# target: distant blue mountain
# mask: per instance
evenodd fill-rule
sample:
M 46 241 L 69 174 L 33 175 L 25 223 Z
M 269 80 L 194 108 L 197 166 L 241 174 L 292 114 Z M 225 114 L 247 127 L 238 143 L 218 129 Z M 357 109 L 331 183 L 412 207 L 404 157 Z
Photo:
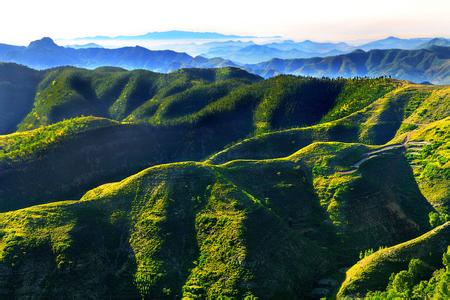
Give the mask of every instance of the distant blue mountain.
M 450 40 L 443 38 L 423 38 L 405 39 L 394 37 L 387 38 L 356 46 L 341 42 L 334 43 L 330 42 L 318 42 L 307 40 L 297 42 L 290 40 L 286 40 L 259 45 L 251 42 L 228 41 L 207 43 L 197 46 L 202 56 L 209 57 L 220 57 L 231 60 L 237 63 L 246 64 L 250 64 L 259 63 L 273 59 L 295 59 L 333 56 L 350 53 L 358 49 L 366 51 L 377 49 L 401 49 L 408 50 L 429 48 L 431 46 L 450 46 Z
M 419 45 L 417 48 L 423 48 L 421 49 L 428 48 L 434 46 L 450 47 L 450 39 L 442 38 L 434 38 L 427 42 Z
M 370 42 L 357 47 L 364 50 L 381 49 L 405 49 L 407 50 L 419 48 L 420 45 L 430 41 L 432 38 L 420 38 L 404 39 L 391 36 L 387 38 Z
M 328 42 L 317 42 L 309 40 L 305 40 L 300 42 L 296 42 L 288 40 L 269 44 L 266 45 L 271 47 L 286 51 L 291 50 L 299 50 L 304 52 L 320 54 L 321 53 L 328 53 L 334 51 L 345 52 L 353 51 L 355 47 L 343 42 L 334 43 Z
M 187 52 L 192 55 L 200 55 L 207 58 L 222 58 L 240 64 L 255 64 L 277 58 L 282 59 L 294 59 L 333 56 L 349 53 L 358 49 L 369 51 L 375 49 L 403 49 L 407 50 L 427 48 L 434 45 L 443 46 L 448 46 L 449 42 L 444 38 L 419 38 L 405 39 L 391 36 L 386 38 L 359 45 L 351 45 L 344 42 L 319 42 L 308 40 L 298 42 L 290 40 L 281 40 L 277 37 L 277 42 L 267 42 L 262 44 L 257 41 L 264 41 L 255 36 L 228 35 L 214 32 L 200 32 L 173 30 L 161 32 L 152 32 L 141 35 L 124 35 L 112 37 L 106 36 L 99 36 L 78 38 L 77 40 L 99 44 L 104 44 L 114 43 L 122 45 L 149 45 L 145 42 L 166 40 L 165 48 L 179 52 Z M 181 40 L 193 42 L 185 45 L 179 44 Z M 198 43 L 199 40 L 210 40 L 206 43 Z M 78 48 L 89 48 L 87 47 L 74 47 Z
M 309 41 L 296 42 L 288 40 L 260 45 L 250 42 L 236 42 L 230 41 L 209 43 L 198 46 L 203 49 L 202 56 L 209 57 L 220 57 L 234 61 L 238 63 L 247 64 L 258 63 L 270 60 L 276 58 L 284 59 L 303 58 L 320 57 L 347 53 L 355 49 L 355 48 L 345 43 L 325 43 Z
M 179 40 L 212 39 L 210 40 L 218 39 L 241 38 L 258 38 L 254 36 L 228 35 L 214 32 L 197 32 L 187 31 L 171 30 L 173 31 L 155 32 L 151 32 L 141 35 L 125 35 L 113 37 L 105 36 L 101 36 L 87 37 L 77 38 L 77 40 L 140 40 Z
M 95 68 L 105 66 L 121 67 L 127 69 L 144 69 L 160 72 L 168 72 L 183 68 L 210 68 L 230 66 L 238 66 L 249 71 L 265 77 L 270 77 L 279 74 L 289 74 L 321 77 L 388 76 L 418 82 L 428 81 L 434 84 L 450 84 L 450 47 L 435 46 L 442 44 L 448 44 L 447 40 L 439 39 L 429 40 L 418 46 L 423 48 L 410 50 L 396 49 L 385 49 L 365 51 L 360 49 L 354 50 L 338 55 L 330 55 L 330 53 L 339 53 L 344 50 L 348 50 L 352 47 L 342 43 L 317 43 L 312 41 L 275 43 L 263 45 L 259 45 L 252 42 L 235 42 L 213 43 L 209 53 L 223 54 L 211 57 L 198 56 L 194 57 L 185 53 L 168 50 L 155 51 L 139 46 L 113 49 L 99 48 L 89 48 L 77 49 L 58 46 L 50 37 L 31 42 L 28 47 L 0 44 L 0 61 L 18 63 L 37 69 L 44 69 L 61 66 L 73 66 L 87 68 Z M 384 44 L 401 45 L 411 47 L 419 41 L 408 41 L 404 43 L 396 38 L 389 38 L 378 44 L 373 42 L 370 47 L 380 47 Z M 302 47 L 316 52 L 301 51 Z
M 89 43 L 85 44 L 81 44 L 67 45 L 64 47 L 78 49 L 95 48 L 104 48 L 100 45 L 95 43 Z
M 318 77 L 346 77 L 367 76 L 372 77 L 387 76 L 391 76 L 395 78 L 407 80 L 418 83 L 425 82 L 430 82 L 434 84 L 450 84 L 450 47 L 430 46 L 429 48 L 408 50 L 398 49 L 378 49 L 366 51 L 358 49 L 350 53 L 335 56 L 319 57 L 303 59 L 273 59 L 264 63 L 246 65 L 245 69 L 251 72 L 267 78 L 281 74 L 288 74 Z
M 169 72 L 180 68 L 199 67 L 206 68 L 228 66 L 236 66 L 230 61 L 219 59 L 210 60 L 203 57 L 193 57 L 187 54 L 169 50 L 157 51 L 153 51 L 139 46 L 133 47 L 126 47 L 114 49 L 96 48 L 92 48 L 76 49 L 59 46 L 50 38 L 43 38 L 43 39 L 31 42 L 28 47 L 6 45 L 0 43 L 0 61 L 5 62 L 12 62 L 22 64 L 37 69 L 44 69 L 61 66 L 72 66 L 88 68 L 95 68 L 103 66 L 108 66 L 121 67 L 127 69 L 144 69 L 161 72 Z
M 318 55 L 316 54 L 310 53 L 295 49 L 287 50 L 282 50 L 265 45 L 252 44 L 241 48 L 239 47 L 216 47 L 209 50 L 205 53 L 201 55 L 209 58 L 216 57 L 220 57 L 228 59 L 238 63 L 245 64 L 259 63 L 261 62 L 270 60 L 274 58 L 281 58 L 285 59 L 294 58 L 305 58 L 310 57 Z

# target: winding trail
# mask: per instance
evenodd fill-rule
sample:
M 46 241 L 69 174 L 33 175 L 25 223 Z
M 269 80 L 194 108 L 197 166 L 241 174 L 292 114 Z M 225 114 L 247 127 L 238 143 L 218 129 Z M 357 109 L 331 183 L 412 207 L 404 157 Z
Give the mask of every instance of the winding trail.
M 414 142 L 410 142 L 410 134 L 407 134 L 405 138 L 402 143 L 392 144 L 363 154 L 363 158 L 354 164 L 349 167 L 352 169 L 345 171 L 338 171 L 337 174 L 351 174 L 357 171 L 361 165 L 371 159 L 378 157 L 382 155 L 388 151 L 396 149 L 402 149 L 407 150 L 408 146 L 412 146 L 411 148 L 416 151 L 420 149 L 425 145 L 431 144 L 429 142 L 421 141 Z

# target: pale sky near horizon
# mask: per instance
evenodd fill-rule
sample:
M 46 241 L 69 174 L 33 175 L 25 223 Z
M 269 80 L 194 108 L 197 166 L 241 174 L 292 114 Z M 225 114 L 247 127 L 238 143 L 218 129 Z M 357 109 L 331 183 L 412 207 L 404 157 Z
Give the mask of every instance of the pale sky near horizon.
M 298 40 L 307 39 L 322 41 L 349 41 L 377 39 L 393 35 L 401 37 L 450 37 L 450 0 L 378 0 L 374 1 L 352 0 L 316 0 L 310 1 L 296 0 L 262 0 L 256 1 L 234 0 L 221 1 L 205 0 L 129 0 L 125 1 L 109 0 L 38 0 L 9 0 L 0 2 L 0 43 L 24 44 L 44 36 L 49 36 L 56 39 L 100 35 L 132 35 L 155 31 L 175 30 L 211 31 L 229 34 L 254 35 L 264 36 L 277 35 Z

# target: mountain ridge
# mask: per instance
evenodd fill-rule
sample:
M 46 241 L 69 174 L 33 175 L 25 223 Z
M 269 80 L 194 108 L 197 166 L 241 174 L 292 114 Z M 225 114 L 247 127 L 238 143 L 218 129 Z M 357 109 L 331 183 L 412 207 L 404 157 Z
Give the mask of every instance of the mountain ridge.
M 292 59 L 288 60 L 276 59 L 263 63 L 252 65 L 246 65 L 247 70 L 265 77 L 270 77 L 279 74 L 289 74 L 321 77 L 322 76 L 334 77 L 373 76 L 391 76 L 395 78 L 404 79 L 418 83 L 427 81 L 439 84 L 448 84 L 450 81 L 450 66 L 449 62 L 450 52 L 450 47 L 431 46 L 427 49 L 411 50 L 398 50 L 394 49 L 384 50 L 371 50 L 367 52 L 361 49 L 352 52 L 348 54 L 320 58 L 300 59 Z M 430 78 L 427 74 L 433 74 Z
M 43 38 L 43 39 L 31 42 L 28 47 L 14 46 L 4 45 L 0 46 L 0 61 L 21 63 L 39 69 L 46 69 L 56 67 L 69 65 L 83 67 L 94 68 L 108 65 L 130 69 L 150 69 L 156 71 L 166 72 L 175 70 L 184 67 L 216 67 L 222 64 L 232 66 L 234 64 L 225 60 L 210 60 L 200 57 L 192 57 L 185 53 L 181 53 L 169 50 L 161 50 L 153 51 L 140 46 L 130 47 L 125 47 L 117 49 L 97 48 L 87 48 L 77 49 L 58 46 L 51 38 Z
M 265 77 L 272 77 L 278 74 L 289 74 L 320 77 L 344 77 L 367 76 L 373 77 L 390 76 L 419 83 L 424 82 L 430 82 L 436 84 L 448 84 L 450 80 L 449 63 L 450 47 L 431 45 L 425 49 L 403 50 L 390 49 L 386 50 L 354 51 L 348 54 L 300 59 L 273 59 L 266 62 L 254 64 L 238 64 L 222 58 L 207 58 L 200 56 L 193 57 L 185 53 L 176 52 L 169 50 L 152 51 L 140 46 L 114 49 L 100 48 L 89 48 L 79 49 L 67 48 L 56 45 L 50 38 L 32 42 L 28 47 L 0 45 L 0 61 L 21 63 L 39 69 L 44 69 L 69 65 L 88 68 L 94 68 L 107 65 L 129 69 L 146 69 L 158 72 L 168 72 L 183 68 L 208 68 L 229 66 L 242 68 Z M 266 46 L 247 45 L 251 51 L 262 52 L 257 55 L 262 55 L 267 50 Z M 241 50 L 237 50 L 238 56 L 245 57 Z M 297 49 L 292 55 L 298 55 Z

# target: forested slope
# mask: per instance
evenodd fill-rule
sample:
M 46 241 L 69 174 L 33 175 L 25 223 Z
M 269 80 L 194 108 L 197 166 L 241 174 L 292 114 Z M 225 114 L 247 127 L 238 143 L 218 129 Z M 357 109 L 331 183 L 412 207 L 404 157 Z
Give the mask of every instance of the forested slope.
M 6 71 L 0 78 L 13 89 L 31 91 L 18 97 L 5 97 L 3 101 L 21 98 L 30 105 L 27 112 L 11 109 L 10 123 L 1 129 L 9 133 L 0 137 L 0 297 L 9 298 L 140 298 L 151 299 L 240 298 L 281 299 L 332 297 L 339 291 L 339 296 L 376 296 L 397 293 L 413 296 L 413 288 L 425 279 L 419 295 L 445 295 L 446 261 L 441 259 L 447 247 L 449 202 L 449 87 L 413 84 L 388 78 L 366 79 L 322 79 L 290 76 L 278 76 L 267 80 L 234 68 L 200 70 L 188 69 L 167 74 L 106 68 L 92 70 L 61 68 L 39 72 L 13 65 L 1 65 Z M 414 275 L 401 290 L 396 283 L 406 273 Z M 414 267 L 427 266 L 417 278 Z

